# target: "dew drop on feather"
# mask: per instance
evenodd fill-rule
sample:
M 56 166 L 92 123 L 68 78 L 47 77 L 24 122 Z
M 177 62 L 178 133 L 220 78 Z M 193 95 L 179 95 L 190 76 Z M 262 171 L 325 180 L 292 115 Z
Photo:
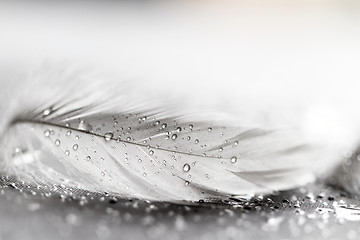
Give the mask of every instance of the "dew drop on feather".
M 52 107 L 48 108 L 43 111 L 43 116 L 45 117 L 49 115 L 50 115 L 53 110 L 52 111 Z
M 46 130 L 44 133 L 45 136 L 48 137 L 50 136 L 50 130 Z
M 185 164 L 183 167 L 183 171 L 185 172 L 189 172 L 190 170 L 190 165 L 189 164 Z
M 107 132 L 104 136 L 105 141 L 107 141 L 107 142 L 111 140 L 113 137 L 113 133 L 111 132 Z

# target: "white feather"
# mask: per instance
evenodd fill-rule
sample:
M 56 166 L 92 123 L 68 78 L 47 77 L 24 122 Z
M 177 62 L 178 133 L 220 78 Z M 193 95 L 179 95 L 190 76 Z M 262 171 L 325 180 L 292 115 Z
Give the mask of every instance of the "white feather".
M 304 16 L 295 8 L 277 8 L 265 9 L 239 6 L 235 4 L 221 8 L 217 7 L 157 5 L 153 8 L 135 8 L 130 6 L 106 7 L 91 7 L 86 11 L 68 11 L 67 7 L 1 6 L 0 27 L 10 33 L 2 36 L 0 63 L 2 67 L 0 121 L 2 168 L 7 174 L 12 174 L 25 181 L 49 184 L 64 184 L 93 191 L 105 191 L 128 197 L 174 201 L 222 198 L 234 195 L 260 193 L 290 188 L 307 183 L 335 166 L 341 157 L 344 148 L 354 148 L 359 138 L 359 113 L 353 110 L 352 104 L 359 101 L 358 60 L 359 36 L 356 25 L 348 24 L 337 11 L 328 10 L 324 13 L 315 9 Z M 68 59 L 64 67 L 49 59 Z M 104 135 L 109 131 L 114 134 L 112 141 L 104 141 Z M 157 120 L 168 125 L 165 129 L 155 124 Z M 36 65 L 45 59 L 50 62 L 41 67 Z M 190 164 L 190 172 L 182 171 L 185 164 Z M 46 130 L 55 131 L 48 137 L 43 136 Z M 145 116 L 147 120 L 140 123 L 138 119 Z M 233 156 L 237 157 L 236 163 L 230 163 Z M 193 131 L 189 131 L 189 124 L 195 125 Z M 175 141 L 171 139 L 172 134 L 178 135 Z M 83 71 L 73 71 L 80 65 Z M 79 145 L 77 150 L 72 149 L 75 143 Z M 179 125 L 182 132 L 174 132 Z M 171 132 L 167 140 L 166 131 Z M 70 137 L 65 135 L 71 129 Z M 115 141 L 122 134 L 120 142 Z M 61 144 L 54 144 L 58 138 Z
M 136 198 L 174 202 L 218 199 L 263 193 L 292 188 L 313 181 L 317 175 L 325 173 L 335 165 L 340 158 L 340 150 L 333 145 L 321 144 L 317 141 L 310 141 L 302 128 L 288 125 L 280 128 L 230 121 L 220 117 L 212 118 L 217 112 L 210 114 L 187 114 L 184 106 L 179 105 L 173 109 L 171 103 L 154 101 L 146 95 L 141 95 L 136 99 L 131 96 L 140 89 L 126 81 L 103 80 L 98 84 L 93 82 L 94 76 L 86 77 L 80 74 L 69 74 L 63 71 L 43 70 L 30 77 L 28 89 L 24 80 L 19 96 L 14 96 L 16 113 L 7 114 L 9 122 L 3 135 L 1 146 L 2 158 L 1 166 L 4 172 L 26 182 L 47 185 L 59 184 L 97 192 L 109 192 L 127 198 Z

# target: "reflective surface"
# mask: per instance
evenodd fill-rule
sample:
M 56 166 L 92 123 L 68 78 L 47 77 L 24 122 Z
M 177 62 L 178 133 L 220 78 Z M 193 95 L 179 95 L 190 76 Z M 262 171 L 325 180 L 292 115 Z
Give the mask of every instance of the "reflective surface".
M 230 204 L 208 203 L 199 203 L 192 205 L 175 205 L 164 203 L 155 203 L 132 200 L 119 200 L 110 196 L 100 196 L 89 193 L 67 189 L 63 189 L 60 185 L 51 189 L 39 187 L 39 189 L 23 186 L 19 183 L 9 185 L 10 180 L 2 179 L 0 193 L 0 239 L 131 239 L 208 239 L 237 239 L 241 238 L 250 239 L 358 239 L 360 232 L 358 228 L 359 224 L 360 202 L 352 198 L 345 193 L 319 183 L 292 191 L 282 192 L 275 195 L 259 196 L 248 202 L 234 202 Z

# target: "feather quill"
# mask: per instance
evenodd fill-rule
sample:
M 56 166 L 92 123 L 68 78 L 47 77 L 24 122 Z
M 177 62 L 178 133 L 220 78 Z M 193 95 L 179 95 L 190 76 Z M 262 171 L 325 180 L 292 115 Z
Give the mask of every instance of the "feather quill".
M 226 122 L 193 114 L 184 114 L 180 111 L 171 111 L 172 104 L 167 102 L 156 105 L 149 99 L 145 100 L 135 94 L 139 88 L 133 87 L 126 81 L 100 81 L 100 85 L 93 82 L 92 77 L 66 72 L 50 72 L 50 74 L 36 73 L 28 78 L 29 89 L 12 98 L 14 108 L 7 113 L 7 122 L 2 123 L 1 160 L 1 168 L 3 173 L 14 176 L 23 181 L 34 184 L 63 185 L 96 192 L 111 193 L 123 198 L 135 198 L 160 201 L 176 202 L 206 200 L 218 200 L 288 189 L 308 183 L 335 166 L 339 158 L 340 149 L 308 139 L 301 128 L 291 127 L 284 128 Z

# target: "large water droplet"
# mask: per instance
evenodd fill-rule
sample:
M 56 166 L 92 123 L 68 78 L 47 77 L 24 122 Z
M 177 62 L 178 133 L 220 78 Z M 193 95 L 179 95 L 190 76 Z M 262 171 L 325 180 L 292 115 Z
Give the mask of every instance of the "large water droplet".
M 70 151 L 68 150 L 66 150 L 65 153 L 68 157 L 70 155 Z
M 113 133 L 111 132 L 107 132 L 104 136 L 105 141 L 110 141 L 113 137 Z
M 183 171 L 186 172 L 190 171 L 190 165 L 189 164 L 185 164 L 183 167 Z
M 231 157 L 230 161 L 231 159 L 231 163 L 233 163 L 237 162 L 237 158 L 238 157 L 235 156 Z
M 74 150 L 76 151 L 78 148 L 78 144 L 74 144 L 73 147 Z
M 55 140 L 55 145 L 58 146 L 60 145 L 60 140 L 58 139 Z
M 178 139 L 177 138 L 177 134 L 173 134 L 171 138 L 174 140 Z
M 84 122 L 84 120 L 81 120 L 79 123 L 78 129 L 83 131 L 87 131 L 88 132 L 92 130 L 92 126 L 89 124 Z

